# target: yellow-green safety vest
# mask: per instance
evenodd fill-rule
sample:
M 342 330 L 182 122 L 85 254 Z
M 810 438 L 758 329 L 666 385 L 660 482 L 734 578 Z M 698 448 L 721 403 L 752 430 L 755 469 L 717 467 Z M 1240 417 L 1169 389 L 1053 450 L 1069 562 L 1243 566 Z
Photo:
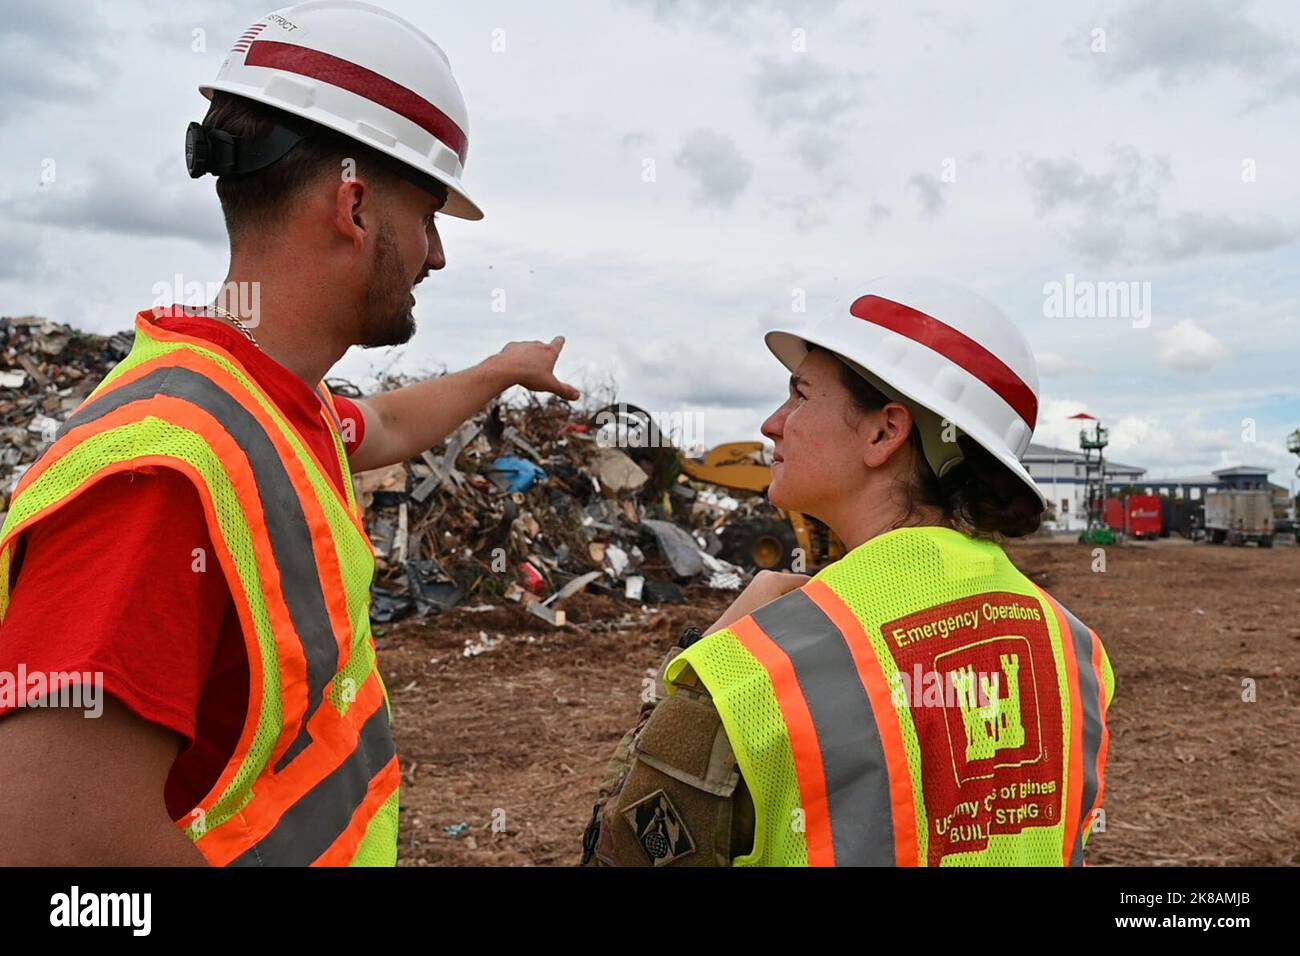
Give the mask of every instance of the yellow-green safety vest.
M 702 682 L 713 697 L 755 804 L 756 832 L 753 851 L 732 861 L 737 865 L 1078 865 L 1101 805 L 1108 741 L 1105 714 L 1115 689 L 1112 667 L 1097 635 L 1019 571 L 999 546 L 943 527 L 897 529 L 868 541 L 817 574 L 809 583 L 696 643 L 669 663 L 665 676 L 670 694 L 684 683 Z

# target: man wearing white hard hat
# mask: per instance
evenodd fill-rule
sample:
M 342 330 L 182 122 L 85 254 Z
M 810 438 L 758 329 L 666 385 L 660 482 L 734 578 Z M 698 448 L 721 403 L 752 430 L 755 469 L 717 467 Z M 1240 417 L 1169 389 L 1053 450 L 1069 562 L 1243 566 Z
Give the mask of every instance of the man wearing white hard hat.
M 230 272 L 217 300 L 202 310 L 167 304 L 139 313 L 134 348 L 79 408 L 15 491 L 0 539 L 0 670 L 81 677 L 106 695 L 96 721 L 77 710 L 0 708 L 0 864 L 392 865 L 396 858 L 399 770 L 368 615 L 374 560 L 350 474 L 404 460 L 436 444 L 496 395 L 512 385 L 578 397 L 553 371 L 563 341 L 514 343 L 471 369 L 359 400 L 331 394 L 322 379 L 349 348 L 400 344 L 413 335 L 414 285 L 446 263 L 435 217 L 482 218 L 462 181 L 470 141 L 466 108 L 445 53 L 413 24 L 368 4 L 327 0 L 290 6 L 257 20 L 235 42 L 215 81 L 200 88 L 211 108 L 186 134 L 186 160 L 191 177 L 213 174 L 231 240 Z
M 1045 501 L 1021 463 L 1036 423 L 1039 387 L 1032 353 L 1019 331 L 991 302 L 945 281 L 911 279 L 876 282 L 809 332 L 770 331 L 765 342 L 790 373 L 789 397 L 762 426 L 776 447 L 768 497 L 774 506 L 818 516 L 843 540 L 849 553 L 814 576 L 763 571 L 704 635 L 690 628 L 663 672 L 665 697 L 651 705 L 620 748 L 584 839 L 584 863 L 601 865 L 992 865 L 1080 865 L 1103 796 L 1108 737 L 1105 716 L 1115 689 L 1111 665 L 1096 633 L 1015 568 L 998 542 L 1037 531 Z

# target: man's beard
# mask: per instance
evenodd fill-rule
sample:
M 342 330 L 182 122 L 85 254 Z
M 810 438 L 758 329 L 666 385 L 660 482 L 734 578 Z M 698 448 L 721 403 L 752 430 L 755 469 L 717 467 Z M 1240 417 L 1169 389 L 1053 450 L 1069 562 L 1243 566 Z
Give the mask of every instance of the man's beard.
M 410 307 L 411 284 L 403 272 L 397 246 L 388 223 L 384 222 L 380 227 L 376 242 L 376 249 L 363 299 L 359 345 L 366 348 L 399 345 L 409 341 L 417 327 Z

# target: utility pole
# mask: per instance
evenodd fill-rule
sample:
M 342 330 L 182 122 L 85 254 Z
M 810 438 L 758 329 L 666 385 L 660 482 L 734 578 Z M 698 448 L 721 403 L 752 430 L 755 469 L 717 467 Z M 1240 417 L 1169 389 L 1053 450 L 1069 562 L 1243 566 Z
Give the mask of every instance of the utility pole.
M 1097 422 L 1091 436 L 1086 427 L 1080 431 L 1079 440 L 1080 448 L 1084 452 L 1085 486 L 1085 497 L 1088 509 L 1086 529 L 1080 534 L 1080 541 L 1084 543 L 1107 545 L 1115 543 L 1116 536 L 1105 520 L 1106 492 L 1106 478 L 1104 468 L 1104 449 L 1108 443 L 1108 431 L 1103 428 L 1099 419 L 1084 412 L 1070 417 Z

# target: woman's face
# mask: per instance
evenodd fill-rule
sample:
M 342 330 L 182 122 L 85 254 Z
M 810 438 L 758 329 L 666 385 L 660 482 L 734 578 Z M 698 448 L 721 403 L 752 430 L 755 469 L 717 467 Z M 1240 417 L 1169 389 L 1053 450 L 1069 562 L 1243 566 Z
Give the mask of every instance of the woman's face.
M 811 514 L 825 521 L 842 511 L 841 504 L 849 499 L 867 477 L 868 467 L 864 460 L 862 428 L 878 413 L 863 413 L 853 406 L 849 390 L 841 383 L 841 362 L 830 353 L 816 349 L 808 354 L 791 377 L 789 397 L 763 424 L 761 433 L 776 445 L 768 498 L 775 507 Z

